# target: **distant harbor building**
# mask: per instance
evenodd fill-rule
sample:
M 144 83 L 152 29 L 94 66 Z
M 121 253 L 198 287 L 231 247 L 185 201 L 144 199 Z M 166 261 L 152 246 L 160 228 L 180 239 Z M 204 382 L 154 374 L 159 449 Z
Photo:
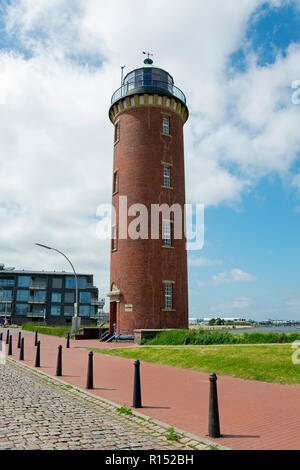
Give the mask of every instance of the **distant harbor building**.
M 221 320 L 234 322 L 239 323 L 247 322 L 245 318 L 235 317 L 221 317 L 217 315 L 218 316 L 208 318 L 204 318 L 204 322 L 209 322 L 210 320 L 220 318 Z
M 153 61 L 149 57 L 144 62 L 144 66 L 131 71 L 126 75 L 120 87 L 112 96 L 109 117 L 114 127 L 114 156 L 112 186 L 112 205 L 119 216 L 119 196 L 127 196 L 128 209 L 135 204 L 142 204 L 150 215 L 152 205 L 178 205 L 184 214 L 185 196 L 184 156 L 183 127 L 188 118 L 188 110 L 184 93 L 175 86 L 172 76 L 166 71 L 152 65 Z M 117 220 L 112 229 L 110 289 L 110 331 L 123 335 L 132 335 L 135 329 L 188 328 L 188 290 L 186 241 L 185 236 L 174 238 L 174 212 L 167 219 L 160 217 L 160 236 L 152 239 L 150 229 L 148 237 L 135 239 L 125 238 L 119 235 L 120 225 Z M 182 217 L 181 226 L 184 234 L 184 218 Z
M 63 324 L 70 323 L 74 314 L 75 294 L 76 290 L 74 274 L 69 272 L 17 270 L 13 268 L 7 268 L 2 264 L 0 267 L 0 316 L 2 319 L 6 317 L 11 323 L 22 324 L 29 321 L 46 321 L 47 324 Z M 100 318 L 105 301 L 104 297 L 99 299 L 98 288 L 93 285 L 93 274 L 78 274 L 79 300 L 79 315 L 86 324 L 94 324 Z

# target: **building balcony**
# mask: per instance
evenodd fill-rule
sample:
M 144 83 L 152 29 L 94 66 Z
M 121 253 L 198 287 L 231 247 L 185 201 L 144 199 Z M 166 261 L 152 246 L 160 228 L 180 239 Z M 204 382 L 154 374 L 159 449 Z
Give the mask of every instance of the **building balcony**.
M 30 289 L 35 290 L 45 290 L 47 287 L 48 286 L 44 283 L 36 282 L 31 282 L 29 286 Z
M 12 299 L 0 299 L 0 304 L 11 303 L 12 303 Z
M 25 315 L 28 317 L 33 318 L 31 317 L 40 318 L 44 318 L 44 313 L 42 312 L 29 312 Z
M 44 300 L 35 298 L 34 297 L 30 297 L 28 301 L 28 303 L 37 304 L 45 304 L 46 302 L 45 298 Z
M 155 80 L 150 80 L 144 77 L 144 79 L 128 82 L 115 91 L 111 99 L 111 105 L 112 105 L 122 98 L 136 94 L 156 94 L 169 96 L 171 98 L 176 98 L 180 101 L 186 105 L 186 98 L 183 92 L 173 84 L 167 82 Z

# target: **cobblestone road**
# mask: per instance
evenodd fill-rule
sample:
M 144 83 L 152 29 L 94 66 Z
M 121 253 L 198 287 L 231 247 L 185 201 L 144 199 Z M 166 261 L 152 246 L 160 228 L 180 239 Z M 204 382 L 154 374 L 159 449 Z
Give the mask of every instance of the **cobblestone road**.
M 208 445 L 181 436 L 180 442 L 168 441 L 166 429 L 150 421 L 143 420 L 136 416 L 126 416 L 119 413 L 115 407 L 94 397 L 77 390 L 11 361 L 7 361 L 7 365 L 0 365 L 0 381 L 1 385 L 0 410 L 0 450 L 11 449 L 29 450 L 48 449 L 58 450 L 67 449 L 120 449 L 124 450 L 165 449 L 209 449 Z

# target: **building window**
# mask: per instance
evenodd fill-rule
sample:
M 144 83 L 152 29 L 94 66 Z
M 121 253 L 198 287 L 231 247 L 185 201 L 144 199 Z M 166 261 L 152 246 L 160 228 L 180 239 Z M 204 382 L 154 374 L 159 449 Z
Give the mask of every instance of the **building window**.
M 117 226 L 115 225 L 113 226 L 112 227 L 112 232 L 111 243 L 111 247 L 112 251 L 113 251 L 117 250 Z
M 56 289 L 61 289 L 62 287 L 62 278 L 53 278 L 52 281 L 52 287 Z
M 117 193 L 118 191 L 118 170 L 116 170 L 113 175 L 113 194 Z
M 34 294 L 33 301 L 36 301 L 45 302 L 46 298 L 46 292 L 44 291 L 35 291 Z
M 170 122 L 169 117 L 165 116 L 164 116 L 162 118 L 162 133 L 168 135 L 170 135 Z
M 12 290 L 2 290 L 1 288 L 0 293 L 0 300 L 3 301 L 7 300 L 8 301 L 12 299 Z
M 118 120 L 115 124 L 115 129 L 114 142 L 117 143 L 119 141 L 120 137 L 120 121 Z
M 80 292 L 80 303 L 89 304 L 91 301 L 91 296 L 90 292 Z
M 18 286 L 21 287 L 29 287 L 30 281 L 30 277 L 28 276 L 20 276 L 18 279 Z
M 165 283 L 164 286 L 164 308 L 167 310 L 172 310 L 173 303 L 172 300 L 173 288 L 172 283 Z
M 7 279 L 4 278 L 0 279 L 0 286 L 14 286 L 14 279 Z
M 17 293 L 17 301 L 28 301 L 29 299 L 29 290 L 18 290 Z
M 66 277 L 66 289 L 75 289 L 76 287 L 76 282 L 75 277 L 71 276 L 73 277 Z
M 64 302 L 67 303 L 74 303 L 75 301 L 75 294 L 73 293 L 67 293 L 66 291 L 64 298 Z
M 61 314 L 61 307 L 58 305 L 52 305 L 51 308 L 51 316 L 60 316 Z
M 163 220 L 163 246 L 171 247 L 172 245 L 172 221 L 167 221 Z
M 51 301 L 57 303 L 61 303 L 61 295 L 62 297 L 61 293 L 55 292 L 53 292 L 52 295 Z
M 16 305 L 15 309 L 16 315 L 25 316 L 28 314 L 28 310 L 29 308 L 28 304 L 16 304 Z
M 87 287 L 87 279 L 85 278 L 80 277 L 79 279 L 78 277 L 78 288 L 81 289 L 86 289 Z
M 0 314 L 3 315 L 7 314 L 11 314 L 12 308 L 11 304 L 9 303 L 0 303 Z
M 89 305 L 80 305 L 79 308 L 79 316 L 88 317 L 90 316 L 90 312 L 91 310 Z
M 72 306 L 64 306 L 64 316 L 71 317 L 74 315 L 74 307 Z
M 171 170 L 170 166 L 164 165 L 163 166 L 163 186 L 169 188 L 171 187 Z

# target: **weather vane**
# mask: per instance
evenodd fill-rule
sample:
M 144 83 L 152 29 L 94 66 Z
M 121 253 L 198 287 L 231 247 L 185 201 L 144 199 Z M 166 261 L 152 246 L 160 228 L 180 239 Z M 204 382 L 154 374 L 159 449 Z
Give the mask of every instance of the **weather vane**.
M 154 55 L 148 52 L 144 52 L 143 50 L 143 54 L 146 55 L 147 55 L 147 57 L 144 61 L 145 64 L 149 64 L 149 65 L 153 64 L 153 60 L 149 58 L 151 57 L 149 56 L 153 56 Z

